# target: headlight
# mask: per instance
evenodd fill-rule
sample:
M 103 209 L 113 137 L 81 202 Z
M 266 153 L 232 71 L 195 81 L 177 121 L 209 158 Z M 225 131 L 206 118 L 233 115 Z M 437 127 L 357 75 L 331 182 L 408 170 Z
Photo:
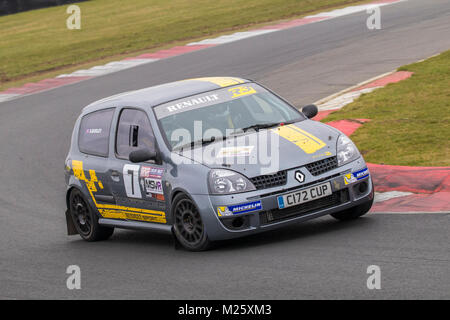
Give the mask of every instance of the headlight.
M 247 178 L 240 174 L 236 172 L 230 170 L 218 169 L 212 169 L 209 175 L 208 181 L 211 194 L 227 194 L 244 192 L 256 190 L 254 186 Z
M 360 154 L 357 148 L 354 144 L 346 135 L 342 134 L 341 134 L 338 139 L 337 144 L 337 154 L 338 166 L 341 166 L 354 160 L 358 158 Z

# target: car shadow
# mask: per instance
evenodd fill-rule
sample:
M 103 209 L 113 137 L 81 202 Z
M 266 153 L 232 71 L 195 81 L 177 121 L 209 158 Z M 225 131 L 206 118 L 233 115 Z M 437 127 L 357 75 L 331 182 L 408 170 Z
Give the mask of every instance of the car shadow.
M 278 244 L 289 241 L 298 240 L 304 240 L 311 237 L 318 237 L 335 233 L 347 232 L 352 229 L 370 226 L 375 220 L 371 217 L 362 217 L 358 219 L 349 221 L 338 221 L 332 218 L 326 216 L 318 219 L 301 222 L 274 230 L 247 236 L 246 237 L 217 242 L 214 249 L 220 251 L 242 249 L 246 249 L 255 247 L 266 246 L 272 244 Z
M 215 242 L 210 250 L 202 252 L 205 254 L 212 251 L 219 252 L 242 250 L 271 245 L 278 245 L 284 242 L 296 240 L 300 241 L 313 237 L 319 237 L 333 233 L 347 232 L 352 229 L 366 227 L 372 224 L 374 221 L 373 217 L 367 216 L 355 220 L 342 222 L 328 217 L 323 217 L 283 227 L 278 229 L 247 236 L 241 238 L 219 241 Z M 121 250 L 132 245 L 133 251 L 142 249 L 148 252 L 149 248 L 153 248 L 157 251 L 164 251 L 170 249 L 178 251 L 188 251 L 176 245 L 172 236 L 168 234 L 138 230 L 116 229 L 112 237 L 107 241 L 96 242 L 101 247 L 108 246 L 109 250 L 114 247 Z M 71 245 L 78 247 L 87 244 L 84 240 L 80 239 L 74 241 L 70 241 Z M 92 246 L 93 242 L 88 244 Z
M 159 232 L 155 232 L 139 230 L 134 230 L 120 229 L 116 228 L 113 235 L 107 241 L 91 242 L 86 242 L 78 236 L 78 239 L 74 239 L 69 243 L 75 247 L 80 246 L 89 245 L 90 247 L 95 246 L 102 246 L 106 245 L 110 248 L 114 247 L 122 249 L 126 246 L 132 245 L 134 250 L 141 247 L 147 249 L 151 246 L 155 248 L 167 249 L 173 247 L 174 247 L 174 241 L 171 235 Z

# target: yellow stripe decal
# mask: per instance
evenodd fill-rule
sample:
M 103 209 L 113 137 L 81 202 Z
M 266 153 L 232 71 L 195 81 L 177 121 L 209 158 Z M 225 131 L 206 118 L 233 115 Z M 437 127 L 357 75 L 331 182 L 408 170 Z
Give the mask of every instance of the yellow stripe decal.
M 319 144 L 323 144 L 323 146 L 322 147 L 326 145 L 325 143 L 320 140 L 320 139 L 305 131 L 294 125 L 290 125 L 292 129 L 305 135 L 306 136 L 307 136 Z
M 213 83 L 221 87 L 226 87 L 243 83 L 246 82 L 243 80 L 238 78 L 228 77 L 202 77 L 204 78 L 200 78 L 190 79 L 191 80 L 204 81 Z
M 127 219 L 151 222 L 166 223 L 165 212 L 153 210 L 137 208 L 106 204 L 98 204 L 94 196 L 94 192 L 97 192 L 96 182 L 101 190 L 103 187 L 102 183 L 97 179 L 95 170 L 89 170 L 90 179 L 88 180 L 84 172 L 82 161 L 72 160 L 72 166 L 75 177 L 79 180 L 85 182 L 94 203 L 102 216 L 106 218 Z
M 104 218 L 121 219 L 133 220 L 149 222 L 162 223 L 166 223 L 166 220 L 164 216 L 157 216 L 145 214 L 126 211 L 122 210 L 100 209 L 99 210 L 99 211 Z
M 293 143 L 303 150 L 305 153 L 310 154 L 314 153 L 327 145 L 318 138 L 303 130 L 291 124 L 292 125 L 281 126 L 277 128 L 270 130 L 273 132 Z

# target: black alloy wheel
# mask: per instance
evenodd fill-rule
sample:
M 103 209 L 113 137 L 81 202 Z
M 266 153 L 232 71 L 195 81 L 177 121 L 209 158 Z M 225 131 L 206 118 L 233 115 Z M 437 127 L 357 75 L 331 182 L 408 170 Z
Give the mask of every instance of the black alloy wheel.
M 187 249 L 193 251 L 199 251 L 207 249 L 210 243 L 206 234 L 204 226 L 199 212 L 194 202 L 190 198 L 183 194 L 178 194 L 174 200 L 174 209 L 173 213 L 174 219 L 174 226 L 175 234 L 180 243 Z

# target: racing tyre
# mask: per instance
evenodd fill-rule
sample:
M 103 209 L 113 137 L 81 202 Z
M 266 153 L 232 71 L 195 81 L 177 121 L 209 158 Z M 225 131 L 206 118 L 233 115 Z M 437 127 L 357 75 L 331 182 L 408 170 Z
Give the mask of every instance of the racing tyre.
M 374 200 L 372 197 L 372 199 L 364 203 L 346 210 L 341 211 L 336 213 L 333 213 L 330 215 L 338 220 L 345 221 L 352 220 L 358 218 L 362 216 L 368 212 L 372 206 Z
M 173 206 L 174 232 L 177 239 L 182 246 L 188 250 L 193 251 L 201 251 L 206 250 L 210 247 L 211 243 L 208 238 L 199 212 L 194 202 L 189 197 L 184 194 L 178 194 L 173 201 Z
M 84 240 L 89 241 L 96 241 L 105 240 L 109 238 L 114 232 L 114 228 L 109 227 L 105 227 L 98 224 L 98 216 L 93 211 L 86 200 L 82 193 L 79 190 L 75 189 L 70 193 L 69 202 L 69 210 L 77 231 Z

